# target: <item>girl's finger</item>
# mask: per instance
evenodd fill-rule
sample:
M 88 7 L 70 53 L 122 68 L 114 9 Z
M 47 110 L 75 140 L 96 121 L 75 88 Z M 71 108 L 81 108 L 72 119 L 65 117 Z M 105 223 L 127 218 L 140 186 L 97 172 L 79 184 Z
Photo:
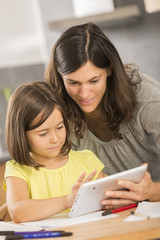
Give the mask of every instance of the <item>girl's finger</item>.
M 86 175 L 86 172 L 83 172 L 80 176 L 77 181 L 77 183 L 82 183 Z
M 84 183 L 91 181 L 96 174 L 97 172 L 96 168 L 93 172 L 92 172 L 85 178 Z

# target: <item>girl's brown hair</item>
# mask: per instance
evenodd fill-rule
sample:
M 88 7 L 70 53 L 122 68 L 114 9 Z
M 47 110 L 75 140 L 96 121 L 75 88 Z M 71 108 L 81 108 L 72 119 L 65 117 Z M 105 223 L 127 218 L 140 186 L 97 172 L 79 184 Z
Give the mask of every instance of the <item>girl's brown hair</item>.
M 70 151 L 71 145 L 68 123 L 67 122 L 66 112 L 65 105 L 63 101 L 59 96 L 47 83 L 40 81 L 34 81 L 36 82 L 31 82 L 27 84 L 23 84 L 16 89 L 10 98 L 7 111 L 6 124 L 6 139 L 8 150 L 12 158 L 17 162 L 25 165 L 32 166 L 36 168 L 43 166 L 38 164 L 31 158 L 28 144 L 26 138 L 26 131 L 34 129 L 38 127 L 50 116 L 56 106 L 61 112 L 63 117 L 64 123 L 66 130 L 66 139 L 64 144 L 61 150 L 61 154 L 66 154 Z M 40 119 L 34 126 L 33 121 L 41 112 L 42 114 Z
M 61 76 L 68 74 L 73 72 L 82 66 L 88 61 L 92 62 L 97 68 L 111 68 L 112 72 L 111 76 L 107 78 L 107 88 L 103 98 L 103 108 L 105 112 L 109 128 L 113 133 L 115 137 L 121 138 L 121 134 L 119 132 L 119 127 L 122 122 L 129 121 L 132 117 L 136 102 L 136 92 L 134 87 L 140 80 L 136 66 L 130 66 L 128 65 L 124 66 L 116 49 L 112 43 L 99 27 L 92 23 L 86 23 L 88 24 L 77 25 L 70 28 L 63 33 L 57 41 L 53 49 L 48 67 L 45 74 L 45 79 L 61 96 L 67 104 L 69 116 L 73 123 L 75 132 L 78 137 L 83 137 L 83 131 L 86 127 L 86 124 L 84 114 L 75 102 L 71 99 L 66 90 Z M 137 76 L 137 81 L 132 81 L 134 74 Z M 128 68 L 130 74 L 125 73 Z

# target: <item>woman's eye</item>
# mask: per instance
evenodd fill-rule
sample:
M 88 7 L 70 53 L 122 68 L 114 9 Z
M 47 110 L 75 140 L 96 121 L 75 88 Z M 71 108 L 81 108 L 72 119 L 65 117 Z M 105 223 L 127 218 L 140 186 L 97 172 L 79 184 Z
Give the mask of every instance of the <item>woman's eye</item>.
M 61 129 L 65 126 L 60 126 L 58 127 L 57 128 L 57 129 Z
M 92 80 L 91 83 L 94 83 L 92 84 L 99 82 L 99 79 L 95 79 L 97 80 Z
M 40 136 L 44 136 L 48 133 L 46 132 L 39 135 Z
M 71 81 L 73 82 L 69 82 L 69 85 L 75 85 L 79 83 L 77 82 Z

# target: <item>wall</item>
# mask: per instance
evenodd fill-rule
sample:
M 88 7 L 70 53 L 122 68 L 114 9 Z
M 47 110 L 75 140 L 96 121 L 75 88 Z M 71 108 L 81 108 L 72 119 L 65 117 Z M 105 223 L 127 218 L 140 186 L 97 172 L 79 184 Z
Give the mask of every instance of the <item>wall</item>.
M 5 137 L 5 133 L 4 129 L 6 113 L 7 106 L 7 102 L 5 98 L 2 94 L 2 89 L 8 86 L 10 87 L 12 91 L 14 91 L 16 87 L 23 83 L 33 80 L 43 80 L 43 79 L 45 68 L 44 64 L 40 63 L 42 64 L 29 65 L 23 66 L 17 66 L 2 68 L 0 68 L 0 109 L 1 107 L 0 116 L 0 128 L 2 129 L 0 139 L 0 144 L 2 144 L 2 147 L 3 151 L 6 151 Z M 3 159 L 3 153 L 0 152 L 0 160 Z
M 1 31 L 0 44 L 0 67 L 19 66 L 35 64 L 45 62 L 47 58 L 46 43 L 43 31 L 43 27 L 41 19 L 41 15 L 39 5 L 39 0 L 16 0 L 12 1 L 8 0 L 0 0 L 0 27 Z
M 0 0 L 0 27 L 1 31 L 0 44 L 0 109 L 1 107 L 0 116 L 0 160 L 4 160 L 10 158 L 6 150 L 4 131 L 5 119 L 6 114 L 7 102 L 2 92 L 5 87 L 9 87 L 12 93 L 16 87 L 25 82 L 32 80 L 43 80 L 44 76 L 45 64 L 48 58 L 48 55 L 42 21 L 41 16 L 40 8 L 38 0 L 16 0 L 12 1 L 8 0 Z
M 159 26 L 160 20 L 160 12 L 151 14 L 147 14 L 142 18 L 136 20 L 132 22 L 121 25 L 121 24 L 106 28 L 103 25 L 103 31 L 107 34 L 114 44 L 119 52 L 122 59 L 124 63 L 134 63 L 138 65 L 141 71 L 151 75 L 159 81 L 160 81 L 160 67 L 159 69 L 160 61 L 160 30 Z
M 49 29 L 48 24 L 49 22 L 74 17 L 72 2 L 72 0 L 61 0 L 57 1 L 49 0 L 16 0 L 12 1 L 8 0 L 0 0 L 1 7 L 0 10 L 0 26 L 1 30 L 0 47 L 0 105 L 1 109 L 0 114 L 0 127 L 2 130 L 2 136 L 0 136 L 0 142 L 2 142 L 3 150 L 6 151 L 4 132 L 4 126 L 7 103 L 4 97 L 1 93 L 2 89 L 7 86 L 11 87 L 12 91 L 19 85 L 30 80 L 43 80 L 45 68 L 48 61 L 53 46 L 57 39 L 63 31 L 62 29 L 54 31 Z M 142 0 L 114 0 L 115 6 L 119 7 L 123 5 L 136 3 L 140 6 L 142 14 L 140 18 L 130 19 L 122 23 L 117 22 L 112 24 L 104 23 L 100 25 L 104 31 L 115 45 L 124 63 L 136 63 L 139 67 L 141 71 L 153 76 L 159 81 L 160 71 L 159 65 L 160 63 L 160 32 L 159 28 L 160 16 L 160 12 L 149 14 L 144 13 Z M 12 52 L 10 50 L 12 46 Z
M 154 77 L 159 80 L 160 72 L 159 64 L 160 62 L 160 32 L 159 28 L 160 16 L 160 12 L 150 14 L 144 13 L 144 5 L 142 0 L 114 0 L 115 6 L 119 7 L 124 5 L 136 3 L 140 7 L 141 13 L 141 18 L 129 19 L 122 23 L 114 23 L 109 25 L 107 22 L 99 25 L 113 42 L 119 52 L 124 63 L 129 63 L 127 62 L 136 63 L 140 67 L 140 71 L 148 73 Z M 41 8 L 44 27 L 45 35 L 46 35 L 48 52 L 50 54 L 52 48 L 55 42 L 60 35 L 64 30 L 62 29 L 51 31 L 48 26 L 48 23 L 52 21 L 53 22 L 61 19 L 65 19 L 74 17 L 74 14 L 72 4 L 72 0 L 61 0 L 57 1 L 47 0 L 46 1 L 40 0 L 40 4 Z

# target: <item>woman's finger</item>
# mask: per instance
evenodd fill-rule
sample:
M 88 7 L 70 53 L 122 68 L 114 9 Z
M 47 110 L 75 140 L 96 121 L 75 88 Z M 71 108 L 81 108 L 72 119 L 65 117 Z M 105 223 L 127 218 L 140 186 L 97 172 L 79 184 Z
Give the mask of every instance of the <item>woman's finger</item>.
M 132 204 L 137 202 L 129 199 L 103 199 L 101 202 L 101 203 L 103 207 L 103 208 L 108 209 L 110 209 L 120 207 L 122 206 Z

